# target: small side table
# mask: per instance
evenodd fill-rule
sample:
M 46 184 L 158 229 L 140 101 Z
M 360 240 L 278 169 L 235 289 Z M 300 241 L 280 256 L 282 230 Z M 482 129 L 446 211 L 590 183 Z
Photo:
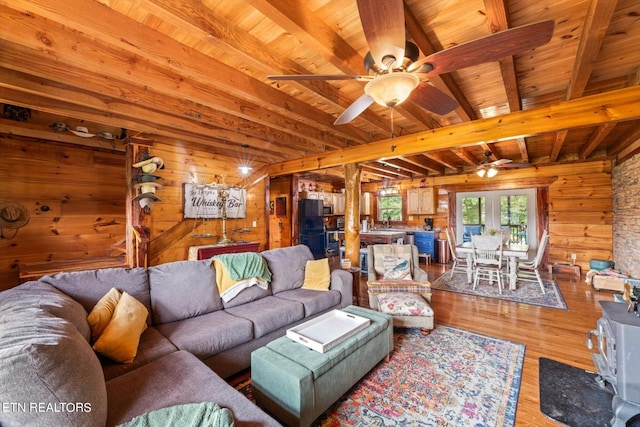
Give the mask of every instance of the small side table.
M 352 283 L 353 289 L 353 296 L 355 299 L 355 305 L 359 305 L 359 297 L 360 277 L 360 273 L 361 269 L 357 267 L 351 267 L 348 269 L 344 269 L 352 274 L 353 279 Z
M 581 275 L 581 267 L 576 264 L 553 263 L 549 265 L 549 272 L 553 274 L 569 274 L 575 276 L 576 281 L 580 281 Z

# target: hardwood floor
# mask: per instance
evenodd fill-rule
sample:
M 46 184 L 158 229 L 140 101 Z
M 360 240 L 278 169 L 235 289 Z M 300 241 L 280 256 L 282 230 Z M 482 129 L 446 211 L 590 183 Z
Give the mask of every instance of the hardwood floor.
M 579 282 L 570 275 L 555 276 L 569 310 L 562 310 L 502 301 L 496 299 L 475 297 L 452 292 L 433 290 L 431 306 L 434 310 L 436 324 L 444 324 L 520 343 L 526 345 L 525 358 L 516 415 L 516 426 L 557 426 L 561 424 L 547 418 L 539 411 L 538 363 L 539 357 L 545 357 L 585 369 L 594 370 L 591 353 L 586 346 L 587 331 L 594 328 L 601 315 L 599 300 L 613 300 L 613 293 L 608 291 L 598 292 L 584 282 L 584 275 Z M 427 266 L 421 262 L 421 267 L 428 272 L 429 280 L 433 281 L 447 269 L 447 265 L 432 263 Z M 365 275 L 360 278 L 360 305 L 368 306 Z

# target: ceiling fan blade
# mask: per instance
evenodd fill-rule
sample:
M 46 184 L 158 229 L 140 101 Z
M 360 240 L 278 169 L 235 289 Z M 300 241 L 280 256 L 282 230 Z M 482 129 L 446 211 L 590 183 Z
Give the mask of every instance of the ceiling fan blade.
M 548 43 L 552 37 L 555 24 L 553 20 L 548 20 L 513 28 L 443 50 L 427 56 L 415 62 L 409 67 L 410 71 L 415 70 L 424 64 L 429 63 L 433 68 L 427 75 L 435 75 L 447 73 L 468 67 L 488 62 L 496 61 L 504 57 L 510 56 Z
M 346 75 L 324 75 L 303 74 L 299 75 L 271 75 L 267 76 L 268 79 L 273 80 L 292 80 L 296 81 L 307 80 L 353 80 L 366 81 L 370 80 L 374 77 L 372 76 Z
M 445 93 L 430 84 L 421 82 L 414 90 L 410 96 L 410 101 L 415 103 L 422 107 L 439 115 L 445 115 L 459 107 L 458 102 Z
M 492 165 L 499 166 L 504 165 L 509 163 L 513 163 L 511 159 L 500 159 L 490 163 Z
M 404 60 L 405 41 L 405 24 L 404 17 L 403 0 L 358 0 L 357 4 L 364 33 L 371 53 L 376 64 L 383 69 L 387 68 L 383 59 L 386 56 L 393 56 L 399 64 Z
M 337 125 L 349 123 L 374 103 L 374 99 L 370 96 L 366 94 L 363 94 L 355 101 L 338 117 L 334 123 L 334 125 Z
M 530 167 L 531 165 L 531 163 L 507 163 L 509 164 L 504 164 L 499 167 L 506 168 L 521 168 Z

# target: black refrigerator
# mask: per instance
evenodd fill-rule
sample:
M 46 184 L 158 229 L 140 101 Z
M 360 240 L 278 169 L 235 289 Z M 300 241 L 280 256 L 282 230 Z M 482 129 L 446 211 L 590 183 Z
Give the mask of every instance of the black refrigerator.
M 323 201 L 315 199 L 299 199 L 298 206 L 299 242 L 309 247 L 315 259 L 326 257 L 326 246 L 323 211 Z

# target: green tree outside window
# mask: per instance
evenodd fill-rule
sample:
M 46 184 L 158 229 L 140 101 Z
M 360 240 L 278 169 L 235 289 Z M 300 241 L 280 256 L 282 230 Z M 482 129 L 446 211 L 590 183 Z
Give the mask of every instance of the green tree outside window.
M 391 195 L 389 196 L 380 196 L 379 200 L 378 221 L 384 221 L 388 220 L 393 221 L 402 221 L 402 201 L 403 199 L 401 195 Z

